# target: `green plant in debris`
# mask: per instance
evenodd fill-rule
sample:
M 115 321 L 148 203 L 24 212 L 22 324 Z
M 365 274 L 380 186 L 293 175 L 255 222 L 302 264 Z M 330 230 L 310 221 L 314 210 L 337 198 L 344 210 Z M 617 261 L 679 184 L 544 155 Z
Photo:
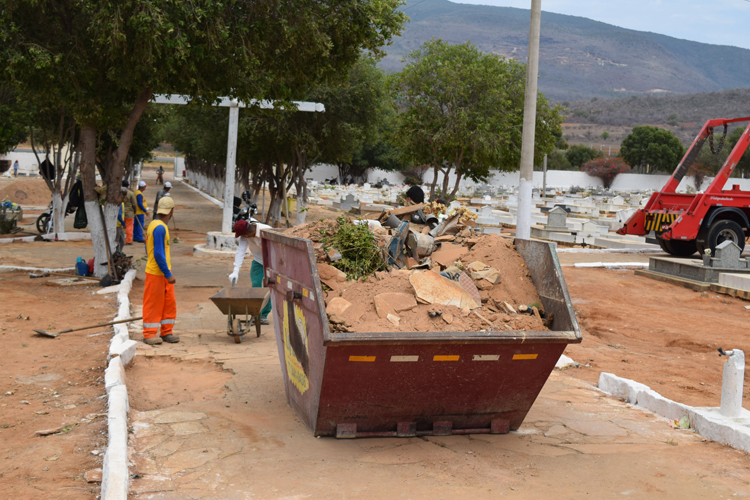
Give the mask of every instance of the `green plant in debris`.
M 325 251 L 333 248 L 339 251 L 343 257 L 337 262 L 332 265 L 346 273 L 348 279 L 358 279 L 367 277 L 380 270 L 384 270 L 384 264 L 381 252 L 374 237 L 367 224 L 355 224 L 344 216 L 340 216 L 337 220 L 339 227 L 336 233 L 326 238 L 322 241 Z

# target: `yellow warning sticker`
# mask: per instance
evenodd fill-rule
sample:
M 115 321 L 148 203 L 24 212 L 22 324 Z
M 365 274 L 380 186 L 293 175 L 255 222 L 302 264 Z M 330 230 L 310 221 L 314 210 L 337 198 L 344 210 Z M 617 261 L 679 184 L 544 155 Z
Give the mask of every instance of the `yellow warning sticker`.
M 305 288 L 303 288 L 303 295 L 304 297 L 308 297 L 309 295 L 309 291 Z
M 437 355 L 433 357 L 433 361 L 459 361 L 460 357 L 459 355 Z
M 516 354 L 513 356 L 513 360 L 533 360 L 537 359 L 538 355 L 539 354 Z
M 376 360 L 376 356 L 349 356 L 349 361 L 352 362 L 373 362 Z

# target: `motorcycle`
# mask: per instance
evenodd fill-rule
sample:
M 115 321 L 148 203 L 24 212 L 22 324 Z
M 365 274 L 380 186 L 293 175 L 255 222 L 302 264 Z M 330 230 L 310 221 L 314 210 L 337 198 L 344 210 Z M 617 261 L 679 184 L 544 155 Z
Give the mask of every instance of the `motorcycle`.
M 41 234 L 51 234 L 54 230 L 54 217 L 53 202 L 50 202 L 47 211 L 39 215 L 36 221 L 36 229 Z M 75 212 L 75 208 L 68 206 L 64 213 L 64 218 Z
M 234 197 L 232 222 L 233 226 L 238 220 L 247 220 L 252 223 L 259 223 L 261 222 L 253 217 L 257 212 L 257 204 L 251 202 L 251 193 L 248 191 L 244 191 L 241 198 Z M 247 206 L 243 207 L 243 202 Z

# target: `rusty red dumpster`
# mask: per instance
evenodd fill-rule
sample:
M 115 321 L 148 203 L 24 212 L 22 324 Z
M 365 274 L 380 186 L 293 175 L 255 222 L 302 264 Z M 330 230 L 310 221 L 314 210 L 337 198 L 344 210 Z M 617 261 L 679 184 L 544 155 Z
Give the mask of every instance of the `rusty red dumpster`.
M 516 241 L 517 250 L 525 260 L 546 312 L 554 313 L 551 331 L 385 332 L 334 332 L 330 331 L 312 241 L 265 230 L 262 235 L 267 287 L 271 288 L 275 333 L 288 402 L 315 436 L 359 437 L 505 433 L 519 428 L 568 343 L 580 343 L 582 339 L 553 244 L 535 241 Z

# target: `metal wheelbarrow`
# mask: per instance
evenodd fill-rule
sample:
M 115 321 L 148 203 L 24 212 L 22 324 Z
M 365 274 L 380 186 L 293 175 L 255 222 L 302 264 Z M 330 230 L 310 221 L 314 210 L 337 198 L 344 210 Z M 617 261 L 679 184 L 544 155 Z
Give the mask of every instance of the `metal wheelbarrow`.
M 233 337 L 236 343 L 241 343 L 243 337 L 249 330 L 251 323 L 255 324 L 257 338 L 261 335 L 261 321 L 260 314 L 270 298 L 270 289 L 263 287 L 233 287 L 223 289 L 210 298 L 223 314 L 227 315 L 227 334 Z M 240 319 L 243 314 L 245 319 Z

